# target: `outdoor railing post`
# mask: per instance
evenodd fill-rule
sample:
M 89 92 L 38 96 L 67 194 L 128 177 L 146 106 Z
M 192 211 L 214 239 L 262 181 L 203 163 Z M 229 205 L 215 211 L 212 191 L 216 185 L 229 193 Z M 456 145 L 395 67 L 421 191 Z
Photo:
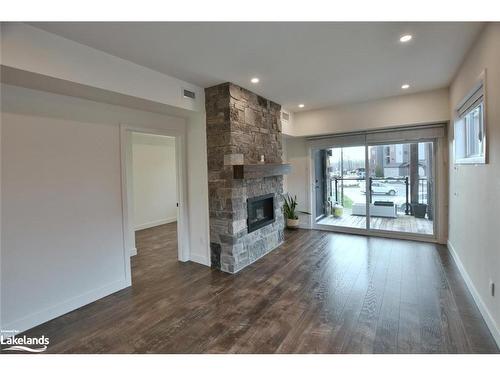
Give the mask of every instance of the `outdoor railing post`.
M 372 177 L 369 177 L 369 185 L 368 189 L 370 200 L 370 204 L 372 204 L 372 198 L 373 200 L 372 193 Z
M 405 177 L 406 193 L 405 215 L 409 215 L 409 184 L 408 177 Z
M 339 202 L 338 199 L 338 179 L 339 178 L 335 177 L 335 199 L 337 203 Z
M 341 177 L 341 205 L 344 206 L 344 184 L 343 180 L 344 182 L 344 177 Z
M 423 179 L 419 179 L 419 190 L 418 203 L 424 203 L 423 198 L 424 200 L 423 193 L 424 195 L 423 186 Z

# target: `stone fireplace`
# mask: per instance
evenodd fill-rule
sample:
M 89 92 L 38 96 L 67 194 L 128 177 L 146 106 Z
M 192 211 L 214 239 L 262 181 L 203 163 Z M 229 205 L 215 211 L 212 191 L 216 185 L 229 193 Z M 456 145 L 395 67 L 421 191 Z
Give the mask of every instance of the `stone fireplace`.
M 280 120 L 281 106 L 258 95 L 231 83 L 226 83 L 205 89 L 206 109 L 210 231 L 211 263 L 213 267 L 229 273 L 235 273 L 270 252 L 283 242 L 284 223 L 282 210 L 283 174 L 289 170 L 288 165 L 282 163 L 281 124 Z

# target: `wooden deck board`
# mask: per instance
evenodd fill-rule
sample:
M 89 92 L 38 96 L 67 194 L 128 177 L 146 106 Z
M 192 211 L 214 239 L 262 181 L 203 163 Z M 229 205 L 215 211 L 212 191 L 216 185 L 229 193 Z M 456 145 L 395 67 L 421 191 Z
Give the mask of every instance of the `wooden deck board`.
M 423 218 L 416 218 L 410 215 L 399 215 L 395 218 L 371 217 L 370 224 L 371 229 L 375 229 L 387 231 L 394 231 L 406 233 L 413 233 L 431 235 L 433 234 L 433 221 Z M 352 228 L 365 229 L 366 227 L 366 219 L 364 216 L 352 215 L 347 210 L 343 216 L 338 218 L 331 216 L 318 220 L 318 224 Z

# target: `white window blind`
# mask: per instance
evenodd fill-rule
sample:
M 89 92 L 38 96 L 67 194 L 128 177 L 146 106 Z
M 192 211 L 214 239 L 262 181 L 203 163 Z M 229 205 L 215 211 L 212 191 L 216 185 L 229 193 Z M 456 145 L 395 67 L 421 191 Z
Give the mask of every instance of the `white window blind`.
M 315 137 L 308 138 L 310 146 L 314 149 L 322 149 L 332 147 L 343 147 L 364 145 L 366 141 L 366 135 L 363 133 L 353 133 L 351 134 L 344 134 Z
M 466 113 L 475 107 L 481 102 L 483 101 L 484 96 L 483 83 L 480 83 L 476 89 L 469 95 L 457 109 L 457 116 L 458 118 L 462 118 Z
M 426 140 L 430 140 L 446 136 L 446 124 L 435 124 L 412 126 L 359 132 L 334 135 L 329 135 L 313 137 L 309 137 L 308 140 L 312 148 L 318 149 L 332 147 L 343 147 L 370 144 L 404 142 L 412 142 Z
M 446 136 L 446 128 L 445 124 L 435 124 L 429 125 L 415 126 L 397 129 L 380 130 L 367 133 L 367 143 L 402 142 L 411 142 L 429 140 L 444 137 Z

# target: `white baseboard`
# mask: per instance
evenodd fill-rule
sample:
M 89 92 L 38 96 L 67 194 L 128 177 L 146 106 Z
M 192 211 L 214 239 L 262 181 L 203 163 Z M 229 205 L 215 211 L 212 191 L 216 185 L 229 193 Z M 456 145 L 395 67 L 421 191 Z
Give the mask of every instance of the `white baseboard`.
M 130 256 L 134 256 L 137 255 L 137 248 L 135 247 L 133 248 L 129 251 L 130 255 Z
M 69 299 L 50 307 L 5 324 L 5 325 L 0 328 L 3 330 L 24 332 L 29 329 L 79 308 L 104 297 L 127 287 L 131 285 L 125 280 L 119 280 Z
M 173 216 L 175 217 L 171 217 L 155 221 L 145 223 L 141 224 L 135 226 L 134 230 L 136 231 L 153 227 L 165 224 L 171 223 L 177 221 L 177 217 Z
M 500 330 L 497 325 L 495 321 L 491 315 L 486 305 L 479 294 L 458 255 L 450 241 L 447 241 L 447 246 L 459 270 L 461 275 L 465 282 L 475 302 L 493 337 L 498 347 L 500 348 Z

